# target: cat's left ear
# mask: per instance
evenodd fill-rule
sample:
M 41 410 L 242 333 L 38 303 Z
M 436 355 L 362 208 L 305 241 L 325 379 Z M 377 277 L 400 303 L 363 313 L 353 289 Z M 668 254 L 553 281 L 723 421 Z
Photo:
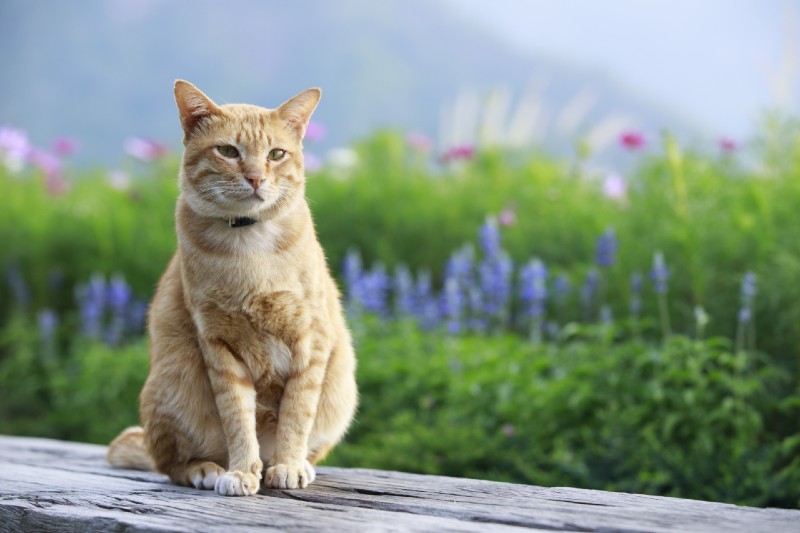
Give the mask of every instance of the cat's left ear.
M 319 101 L 321 96 L 321 89 L 317 88 L 310 88 L 296 95 L 277 108 L 278 114 L 287 124 L 298 142 L 302 140 L 306 130 L 309 120 Z

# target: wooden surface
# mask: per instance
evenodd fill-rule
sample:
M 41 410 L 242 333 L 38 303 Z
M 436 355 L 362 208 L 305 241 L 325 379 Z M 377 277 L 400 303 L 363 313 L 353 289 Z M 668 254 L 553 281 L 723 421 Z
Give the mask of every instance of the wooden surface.
M 566 531 L 599 532 L 800 532 L 800 511 L 756 508 L 678 499 L 567 488 L 549 488 L 493 482 L 360 469 L 319 468 L 317 480 L 306 490 L 284 491 L 268 490 L 257 496 L 245 498 L 223 497 L 212 492 L 173 486 L 160 474 L 110 468 L 104 461 L 105 447 L 40 439 L 0 436 L 0 532 L 173 531 L 235 532 L 275 530 L 292 531 L 426 531 Z

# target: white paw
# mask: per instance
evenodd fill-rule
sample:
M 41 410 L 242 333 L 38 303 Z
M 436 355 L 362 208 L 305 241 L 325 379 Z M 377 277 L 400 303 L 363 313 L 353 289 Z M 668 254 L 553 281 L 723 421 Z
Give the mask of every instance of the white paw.
M 239 471 L 226 472 L 216 480 L 215 487 L 215 491 L 219 494 L 225 496 L 248 496 L 256 494 L 259 489 L 259 479 L 256 475 Z
M 316 474 L 314 466 L 307 460 L 305 460 L 304 463 L 305 468 L 309 484 L 313 482 L 316 478 Z
M 195 488 L 209 490 L 214 489 L 218 478 L 226 471 L 216 463 L 208 462 L 198 466 L 192 477 L 192 483 Z
M 297 465 L 292 465 L 280 464 L 267 468 L 265 476 L 265 486 L 274 488 L 285 489 L 291 489 L 304 488 L 315 479 L 316 475 L 313 467 L 306 459 L 303 464 Z

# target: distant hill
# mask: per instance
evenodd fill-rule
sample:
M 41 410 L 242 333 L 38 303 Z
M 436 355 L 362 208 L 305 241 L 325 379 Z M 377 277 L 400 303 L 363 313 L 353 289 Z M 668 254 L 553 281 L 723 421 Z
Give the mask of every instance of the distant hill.
M 608 131 L 631 125 L 653 132 L 665 127 L 685 129 L 663 110 L 630 94 L 596 72 L 571 68 L 550 59 L 517 52 L 434 0 L 375 1 L 357 0 L 277 2 L 273 1 L 83 0 L 79 2 L 4 0 L 0 5 L 0 72 L 0 123 L 27 129 L 34 141 L 45 146 L 57 136 L 75 136 L 83 142 L 83 161 L 113 163 L 122 158 L 122 142 L 129 136 L 151 137 L 179 146 L 180 132 L 171 90 L 174 78 L 186 78 L 219 102 L 245 102 L 274 107 L 298 91 L 311 86 L 321 86 L 325 94 L 315 117 L 327 127 L 323 148 L 345 144 L 383 125 L 424 132 L 444 143 L 474 138 L 475 122 L 489 114 L 484 137 L 503 142 L 503 129 L 513 129 L 516 142 L 570 140 L 606 119 Z M 499 87 L 504 88 L 487 104 L 484 98 Z

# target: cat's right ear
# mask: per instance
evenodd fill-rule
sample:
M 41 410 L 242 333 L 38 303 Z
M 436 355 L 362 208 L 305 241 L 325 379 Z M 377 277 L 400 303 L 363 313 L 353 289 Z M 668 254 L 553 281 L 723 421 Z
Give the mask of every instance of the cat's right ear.
M 175 97 L 179 112 L 182 127 L 185 135 L 184 142 L 190 138 L 200 124 L 207 118 L 214 115 L 222 114 L 221 109 L 209 98 L 192 84 L 183 80 L 176 80 L 174 87 Z

